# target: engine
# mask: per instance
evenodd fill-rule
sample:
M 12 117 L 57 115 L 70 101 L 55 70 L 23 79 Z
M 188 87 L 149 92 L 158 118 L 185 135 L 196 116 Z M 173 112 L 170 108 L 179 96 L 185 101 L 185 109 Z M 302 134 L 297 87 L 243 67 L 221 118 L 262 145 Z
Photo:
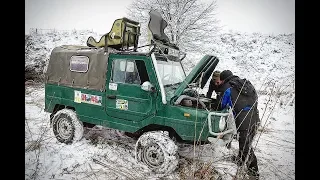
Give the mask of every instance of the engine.
M 203 94 L 199 94 L 196 89 L 192 88 L 189 88 L 185 89 L 181 96 L 177 98 L 176 102 L 175 100 L 175 105 L 179 105 L 189 107 L 197 108 L 202 109 L 213 110 L 217 110 L 218 103 L 216 99 L 208 98 Z

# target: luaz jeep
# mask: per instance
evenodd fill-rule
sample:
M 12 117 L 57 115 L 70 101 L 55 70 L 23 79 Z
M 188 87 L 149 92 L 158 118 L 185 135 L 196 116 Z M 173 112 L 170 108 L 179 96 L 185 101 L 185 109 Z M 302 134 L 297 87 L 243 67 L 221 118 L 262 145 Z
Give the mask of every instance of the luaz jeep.
M 148 27 L 151 33 L 151 43 L 147 46 L 151 48 L 145 52 L 139 52 L 138 40 L 140 35 L 140 24 L 127 18 L 117 19 L 114 23 L 110 32 L 106 34 L 97 42 L 93 37 L 89 37 L 86 46 L 74 45 L 65 45 L 54 48 L 51 53 L 47 70 L 45 76 L 45 111 L 51 113 L 50 122 L 55 136 L 59 142 L 69 144 L 80 140 L 83 135 L 83 127 L 91 127 L 99 125 L 123 131 L 137 136 L 135 156 L 137 161 L 145 164 L 156 173 L 163 174 L 170 173 L 177 167 L 178 159 L 176 141 L 192 142 L 199 141 L 225 145 L 232 140 L 232 136 L 236 131 L 232 112 L 229 108 L 217 112 L 216 108 L 217 100 L 205 97 L 196 91 L 204 87 L 219 61 L 217 57 L 210 55 L 205 55 L 187 76 L 181 62 L 186 55 L 174 44 L 170 43 L 169 39 L 164 32 L 166 23 L 158 12 L 150 11 L 150 17 Z

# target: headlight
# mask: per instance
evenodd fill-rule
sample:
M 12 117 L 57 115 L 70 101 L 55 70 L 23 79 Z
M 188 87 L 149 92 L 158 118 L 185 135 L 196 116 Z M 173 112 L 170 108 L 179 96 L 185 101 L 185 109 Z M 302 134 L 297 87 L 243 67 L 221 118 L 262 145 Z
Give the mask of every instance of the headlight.
M 221 117 L 219 123 L 219 129 L 220 131 L 224 131 L 226 127 L 226 117 Z

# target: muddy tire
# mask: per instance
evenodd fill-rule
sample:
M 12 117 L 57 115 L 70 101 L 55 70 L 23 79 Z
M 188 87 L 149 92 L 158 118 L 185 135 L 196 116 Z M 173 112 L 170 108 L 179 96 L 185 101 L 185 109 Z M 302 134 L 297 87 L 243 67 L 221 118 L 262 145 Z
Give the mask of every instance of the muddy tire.
M 178 148 L 176 144 L 171 140 L 167 133 L 160 131 L 151 131 L 153 132 L 148 132 L 141 135 L 136 143 L 135 150 L 135 157 L 137 162 L 145 164 L 149 169 L 158 174 L 166 175 L 171 173 L 177 168 L 178 164 Z
M 84 131 L 83 127 L 83 123 L 78 119 L 76 114 L 73 110 L 69 109 L 62 109 L 55 114 L 52 120 L 52 124 L 53 132 L 58 141 L 62 143 L 69 144 L 76 142 L 82 139 Z

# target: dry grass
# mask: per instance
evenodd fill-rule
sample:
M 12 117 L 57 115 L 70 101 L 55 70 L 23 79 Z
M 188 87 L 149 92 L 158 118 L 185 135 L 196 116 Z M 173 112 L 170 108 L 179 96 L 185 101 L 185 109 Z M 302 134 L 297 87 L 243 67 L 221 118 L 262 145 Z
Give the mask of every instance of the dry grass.
M 202 179 L 207 180 L 217 180 L 222 177 L 219 174 L 212 165 L 213 164 L 209 162 L 205 162 L 195 159 L 183 158 L 185 159 L 181 159 L 179 163 L 179 169 L 178 167 L 179 176 L 181 180 L 198 180 Z

